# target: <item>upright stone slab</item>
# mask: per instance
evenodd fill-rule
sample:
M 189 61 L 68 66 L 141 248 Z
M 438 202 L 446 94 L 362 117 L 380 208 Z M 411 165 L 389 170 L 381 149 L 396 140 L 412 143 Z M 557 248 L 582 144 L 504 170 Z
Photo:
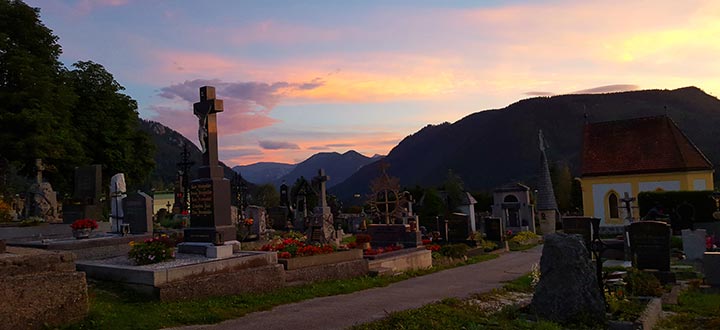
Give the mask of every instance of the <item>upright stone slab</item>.
M 720 287 L 720 252 L 705 252 L 703 259 L 703 266 L 705 278 L 705 283 L 714 287 Z
M 562 220 L 563 229 L 564 233 L 569 234 L 577 234 L 581 236 L 584 244 L 589 254 L 590 252 L 590 245 L 592 238 L 592 218 L 588 217 L 563 217 Z
M 123 199 L 123 208 L 124 218 L 123 223 L 130 225 L 130 233 L 134 234 L 153 233 L 153 223 L 152 219 L 153 213 L 153 201 L 150 196 L 142 192 L 138 192 L 134 193 L 131 193 Z
M 532 300 L 531 307 L 538 315 L 556 322 L 564 323 L 582 320 L 601 324 L 605 318 L 605 307 L 603 295 L 598 285 L 595 269 L 582 243 L 580 236 L 560 233 L 546 235 L 540 265 L 541 277 Z
M 641 221 L 629 224 L 630 247 L 633 264 L 637 269 L 655 269 L 661 271 L 670 271 L 670 246 L 671 228 L 667 223 L 658 221 Z
M 470 236 L 470 227 L 468 223 L 469 218 L 466 214 L 460 213 L 453 213 L 448 217 L 447 222 L 447 226 L 441 227 L 441 234 L 444 238 L 446 234 L 448 238 L 449 243 L 458 243 L 467 241 Z M 447 228 L 447 233 L 445 232 L 445 228 Z
M 699 260 L 703 258 L 703 255 L 706 251 L 706 239 L 707 231 L 704 229 L 698 229 L 694 230 L 686 229 L 681 230 L 683 245 L 683 250 L 687 259 L 690 260 Z
M 75 168 L 74 191 L 73 198 L 70 203 L 63 206 L 63 223 L 71 223 L 78 219 L 87 218 L 97 220 L 102 217 L 102 206 L 100 203 L 100 199 L 102 192 L 101 188 L 102 174 L 102 170 L 101 165 L 90 165 Z
M 484 220 L 485 239 L 490 241 L 499 242 L 504 242 L 504 232 L 505 232 L 502 219 L 498 217 L 485 217 Z
M 333 240 L 334 232 L 334 220 L 330 208 L 327 203 L 326 194 L 326 182 L 331 178 L 325 174 L 324 169 L 319 169 L 318 176 L 313 179 L 319 183 L 320 187 L 320 199 L 319 197 L 320 206 L 315 207 L 313 211 L 313 215 L 310 221 L 309 228 L 307 234 L 309 240 L 315 242 L 328 243 Z
M 198 133 L 203 155 L 203 164 L 198 171 L 198 179 L 192 181 L 190 185 L 191 215 L 191 227 L 184 230 L 184 242 L 207 243 L 222 245 L 225 240 L 236 240 L 236 230 L 231 221 L 230 210 L 230 182 L 223 177 L 223 170 L 218 160 L 217 113 L 223 111 L 223 101 L 215 98 L 215 88 L 211 86 L 200 87 L 200 101 L 194 104 L 193 111 L 199 120 L 199 128 Z M 179 249 L 181 253 L 198 253 L 198 249 L 182 244 Z

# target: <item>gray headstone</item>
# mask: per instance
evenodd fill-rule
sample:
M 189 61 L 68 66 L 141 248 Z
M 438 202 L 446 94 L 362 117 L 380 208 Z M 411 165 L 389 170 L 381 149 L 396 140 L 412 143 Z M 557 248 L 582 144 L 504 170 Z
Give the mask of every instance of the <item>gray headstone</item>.
M 592 218 L 588 217 L 562 217 L 562 224 L 564 233 L 569 234 L 577 234 L 582 236 L 584 244 L 589 254 L 590 250 L 590 243 L 592 239 Z
M 698 229 L 694 230 L 686 229 L 681 230 L 683 245 L 683 249 L 687 259 L 692 260 L 698 260 L 702 259 L 704 254 L 706 250 L 706 235 L 707 233 L 705 229 Z
M 641 269 L 654 269 L 662 271 L 670 271 L 670 246 L 671 228 L 667 223 L 658 221 L 641 221 L 629 224 L 630 248 L 634 267 Z
M 595 268 L 592 262 L 587 256 L 587 252 L 580 236 L 560 233 L 546 235 L 540 265 L 541 277 L 532 300 L 531 307 L 539 315 L 553 321 L 563 323 L 575 321 L 580 318 L 597 323 L 602 323 L 605 317 L 605 307 L 603 295 L 598 285 Z
M 129 193 L 128 196 L 123 199 L 124 223 L 130 225 L 130 231 L 132 234 L 151 233 L 153 232 L 153 223 L 152 219 L 153 213 L 153 202 L 151 197 L 142 192 Z

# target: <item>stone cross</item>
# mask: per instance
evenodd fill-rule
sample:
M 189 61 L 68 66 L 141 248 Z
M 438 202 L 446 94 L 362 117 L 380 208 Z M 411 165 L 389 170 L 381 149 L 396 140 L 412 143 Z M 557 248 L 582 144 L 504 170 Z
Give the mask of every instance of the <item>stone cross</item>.
M 36 168 L 37 172 L 36 178 L 36 182 L 38 185 L 42 184 L 43 180 L 42 172 L 46 169 L 42 161 L 42 159 L 38 158 L 35 163 Z
M 625 204 L 625 208 L 627 213 L 626 220 L 628 220 L 632 221 L 633 217 L 632 212 L 632 203 L 637 199 L 634 197 L 630 197 L 628 192 L 624 192 L 624 197 L 620 199 L 621 202 Z
M 223 100 L 216 99 L 215 88 L 211 86 L 204 86 L 200 88 L 200 102 L 194 103 L 193 108 L 193 113 L 199 118 L 199 128 L 198 132 L 203 154 L 203 165 L 211 167 L 218 167 L 218 150 L 217 127 L 217 122 L 216 113 L 224 111 Z
M 324 169 L 320 168 L 318 172 L 318 176 L 314 179 L 316 179 L 319 181 L 320 185 L 320 197 L 321 207 L 325 208 L 326 206 L 327 208 L 326 193 L 326 183 L 330 178 L 330 177 L 326 175 Z

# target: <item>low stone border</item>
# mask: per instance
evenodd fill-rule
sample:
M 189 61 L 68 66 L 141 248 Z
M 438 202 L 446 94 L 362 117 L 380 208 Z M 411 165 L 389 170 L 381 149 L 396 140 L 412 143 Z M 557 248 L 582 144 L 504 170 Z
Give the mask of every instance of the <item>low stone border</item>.
M 432 267 L 432 260 L 431 251 L 423 248 L 416 249 L 405 249 L 372 256 L 366 256 L 365 258 L 368 262 L 369 271 L 378 273 L 401 272 L 412 270 L 426 269 Z
M 285 270 L 293 270 L 298 269 L 318 266 L 337 263 L 355 260 L 361 260 L 363 257 L 363 251 L 359 249 L 353 249 L 345 251 L 339 251 L 332 253 L 309 256 L 290 258 L 279 258 L 278 262 L 283 265 Z
M 76 254 L 78 260 L 92 260 L 118 256 L 127 254 L 131 248 L 129 244 L 131 241 L 140 242 L 152 238 L 152 234 L 137 234 L 139 235 L 115 236 L 98 236 L 85 239 L 52 239 L 36 241 L 8 242 L 8 245 L 56 251 L 70 251 Z
M 662 317 L 662 302 L 660 298 L 649 298 L 648 304 L 643 312 L 638 319 L 633 322 L 625 321 L 608 321 L 608 330 L 627 330 L 644 329 L 651 330 Z

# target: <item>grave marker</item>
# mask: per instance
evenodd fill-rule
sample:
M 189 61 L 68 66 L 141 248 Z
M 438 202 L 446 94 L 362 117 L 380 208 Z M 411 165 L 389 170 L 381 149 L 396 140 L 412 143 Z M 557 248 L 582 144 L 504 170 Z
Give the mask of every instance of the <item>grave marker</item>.
M 671 230 L 670 226 L 666 223 L 658 221 L 642 221 L 633 223 L 629 225 L 630 246 L 633 264 L 637 269 L 656 269 L 662 271 L 670 271 L 670 244 Z
M 131 193 L 123 199 L 123 210 L 124 216 L 123 223 L 130 225 L 130 233 L 134 234 L 153 233 L 153 223 L 152 219 L 153 211 L 153 202 L 151 197 L 142 192 L 137 192 L 135 193 Z
M 505 232 L 502 219 L 498 217 L 484 217 L 485 238 L 490 241 L 499 242 L 504 242 L 504 232 Z

